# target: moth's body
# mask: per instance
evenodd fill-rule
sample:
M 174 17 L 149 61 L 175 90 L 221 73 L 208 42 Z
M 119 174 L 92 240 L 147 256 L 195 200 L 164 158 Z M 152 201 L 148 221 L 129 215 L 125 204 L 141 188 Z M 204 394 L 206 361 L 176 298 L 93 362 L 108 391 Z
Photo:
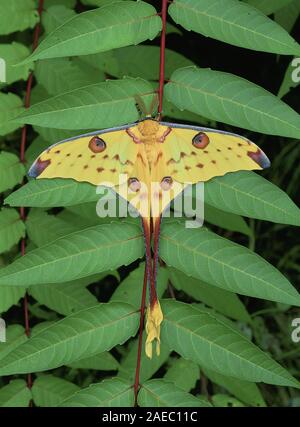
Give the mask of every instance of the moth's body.
M 142 151 L 142 147 L 140 148 L 142 152 L 140 153 L 145 155 L 147 159 L 148 165 L 149 170 L 151 170 L 154 160 L 156 157 L 159 143 L 160 145 L 159 136 L 159 122 L 151 119 L 147 119 L 138 123 L 137 128 L 139 134 L 139 138 L 141 142 L 144 146 Z
M 141 121 L 117 128 L 87 134 L 56 144 L 41 154 L 29 171 L 29 175 L 36 178 L 69 178 L 97 185 L 110 186 L 136 208 L 143 219 L 148 276 L 150 283 L 150 304 L 148 312 L 146 328 L 147 332 L 146 352 L 151 358 L 152 352 L 152 341 L 157 340 L 159 345 L 160 325 L 163 318 L 156 295 L 155 282 L 158 252 L 158 240 L 160 217 L 166 206 L 189 184 L 207 181 L 214 177 L 241 170 L 259 170 L 269 166 L 270 162 L 263 152 L 254 144 L 247 139 L 237 135 L 211 129 L 161 122 L 148 118 Z M 153 231 L 155 238 L 154 257 L 155 261 L 153 271 L 151 267 L 151 241 L 150 222 L 153 218 Z

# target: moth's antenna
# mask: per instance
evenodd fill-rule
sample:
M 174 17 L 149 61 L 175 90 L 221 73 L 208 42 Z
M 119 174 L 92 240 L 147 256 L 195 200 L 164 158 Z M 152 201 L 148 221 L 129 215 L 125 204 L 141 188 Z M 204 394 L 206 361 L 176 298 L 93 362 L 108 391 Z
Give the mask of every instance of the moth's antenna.
M 141 97 L 140 95 L 135 95 L 136 107 L 138 111 L 141 118 L 147 116 L 147 109 L 146 105 L 144 101 Z
M 136 95 L 135 98 L 136 103 L 136 107 L 141 117 L 151 117 L 154 115 L 154 111 L 158 108 L 159 98 L 157 93 L 155 93 L 151 101 L 150 108 L 148 109 L 144 101 L 141 97 L 140 95 Z
M 151 117 L 154 116 L 154 113 L 157 109 L 158 111 L 159 99 L 158 93 L 155 93 L 152 99 L 150 106 L 150 114 L 149 114 Z

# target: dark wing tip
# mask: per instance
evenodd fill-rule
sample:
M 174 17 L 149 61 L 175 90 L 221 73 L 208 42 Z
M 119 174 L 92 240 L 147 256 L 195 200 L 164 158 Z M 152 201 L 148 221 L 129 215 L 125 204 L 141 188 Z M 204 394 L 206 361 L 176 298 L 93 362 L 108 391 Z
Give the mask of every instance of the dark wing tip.
M 259 149 L 255 152 L 249 152 L 247 153 L 250 158 L 255 162 L 263 169 L 269 168 L 271 164 L 270 160 L 269 159 L 263 151 L 258 148 Z
M 39 157 L 33 164 L 29 170 L 28 172 L 28 176 L 32 178 L 36 178 L 50 165 L 51 161 L 50 159 L 48 160 L 42 161 Z

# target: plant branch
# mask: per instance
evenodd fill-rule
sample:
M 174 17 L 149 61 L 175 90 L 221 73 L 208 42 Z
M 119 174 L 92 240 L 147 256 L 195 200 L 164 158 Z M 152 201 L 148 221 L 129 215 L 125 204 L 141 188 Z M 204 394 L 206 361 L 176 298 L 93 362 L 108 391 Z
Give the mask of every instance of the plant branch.
M 39 0 L 38 10 L 39 18 L 39 23 L 36 25 L 34 33 L 32 50 L 35 50 L 38 45 L 39 38 L 41 29 L 41 20 L 43 9 L 44 4 L 44 0 Z M 25 154 L 27 139 L 27 125 L 23 126 L 21 135 L 20 152 L 20 162 L 25 164 Z M 28 338 L 30 335 L 29 311 L 28 308 L 28 298 L 27 293 L 24 298 L 23 306 L 24 314 L 25 332 Z M 25 96 L 24 103 L 25 108 L 29 108 L 30 104 L 31 93 L 33 80 L 33 72 L 30 72 L 27 82 L 26 87 L 26 92 Z M 26 236 L 21 241 L 21 256 L 24 256 L 26 252 Z M 23 221 L 27 220 L 26 219 L 26 213 L 24 207 L 20 207 L 20 216 Z M 32 378 L 31 374 L 28 374 L 27 379 L 27 385 L 31 390 L 32 384 Z
M 164 88 L 165 78 L 165 52 L 166 32 L 166 28 L 167 8 L 168 0 L 162 0 L 162 10 L 161 14 L 162 22 L 162 27 L 160 47 L 160 61 L 159 82 L 159 86 L 158 93 L 159 97 L 158 116 L 158 117 L 160 121 L 162 117 L 163 103 Z
M 147 263 L 145 263 L 144 278 L 142 296 L 141 300 L 140 315 L 139 335 L 138 342 L 138 347 L 137 360 L 135 377 L 134 390 L 134 394 L 135 406 L 137 406 L 137 400 L 139 388 L 140 369 L 141 365 L 141 359 L 142 345 L 143 333 L 145 313 L 146 298 L 146 294 L 148 278 L 148 270 Z

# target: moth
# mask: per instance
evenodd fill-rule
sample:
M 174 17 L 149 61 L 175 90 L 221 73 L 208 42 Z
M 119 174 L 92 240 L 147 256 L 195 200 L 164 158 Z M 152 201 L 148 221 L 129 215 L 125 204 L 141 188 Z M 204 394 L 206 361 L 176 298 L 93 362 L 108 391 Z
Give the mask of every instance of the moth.
M 168 204 L 189 184 L 207 181 L 214 177 L 241 170 L 261 170 L 270 166 L 270 161 L 260 148 L 246 138 L 232 133 L 200 127 L 164 122 L 146 116 L 146 118 L 134 123 L 119 127 L 94 132 L 63 141 L 51 146 L 40 155 L 29 170 L 29 176 L 39 179 L 70 178 L 80 182 L 86 182 L 96 185 L 104 185 L 110 187 L 134 206 L 141 216 L 145 242 L 146 265 L 149 288 L 149 302 L 146 314 L 146 329 L 147 335 L 145 351 L 148 357 L 152 358 L 152 345 L 155 341 L 158 356 L 160 351 L 160 327 L 163 320 L 163 315 L 156 292 L 156 277 L 158 265 L 159 233 L 162 213 Z M 153 256 L 150 250 L 153 237 Z

